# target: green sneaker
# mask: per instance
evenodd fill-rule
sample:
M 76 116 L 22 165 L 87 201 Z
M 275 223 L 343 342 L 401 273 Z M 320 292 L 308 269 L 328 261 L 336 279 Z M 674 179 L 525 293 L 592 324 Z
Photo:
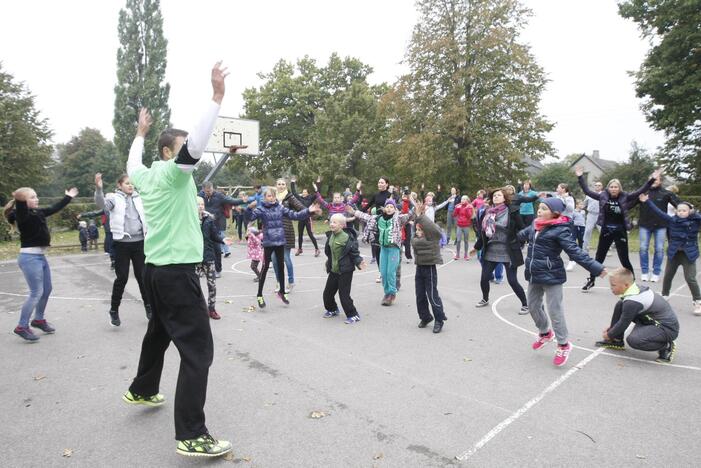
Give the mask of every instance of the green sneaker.
M 216 457 L 221 456 L 231 451 L 232 449 L 231 443 L 227 441 L 218 441 L 208 434 L 204 434 L 197 438 L 188 440 L 178 441 L 176 452 L 177 453 L 184 456 L 197 457 Z
M 144 405 L 152 407 L 162 406 L 165 402 L 165 397 L 161 394 L 157 394 L 150 396 L 143 396 L 135 394 L 128 390 L 122 397 L 123 401 L 130 404 L 139 405 Z

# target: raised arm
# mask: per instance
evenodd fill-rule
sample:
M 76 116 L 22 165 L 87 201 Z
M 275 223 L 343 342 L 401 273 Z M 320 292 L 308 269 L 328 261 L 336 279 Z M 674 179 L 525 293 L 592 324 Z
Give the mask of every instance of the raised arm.
M 657 172 L 657 170 L 646 183 L 641 187 L 637 190 L 633 192 L 628 194 L 628 196 L 634 198 L 634 199 L 639 197 L 639 195 L 648 192 L 654 183 L 657 176 L 653 177 Z
M 649 198 L 648 194 L 641 194 L 637 197 L 641 203 L 645 203 L 657 216 L 663 219 L 669 223 L 673 220 L 673 217 L 668 215 L 665 211 L 660 210 Z
M 316 192 L 316 200 L 324 209 L 328 209 L 329 205 L 324 199 L 318 190 Z
M 144 147 L 144 139 L 150 128 L 153 121 L 148 109 L 142 108 L 139 113 L 137 129 L 136 135 L 130 148 L 127 163 L 127 173 L 131 178 L 135 172 L 140 169 L 145 168 L 142 161 L 142 155 Z
M 65 195 L 63 199 L 55 204 L 43 209 L 37 210 L 42 212 L 45 216 L 49 216 L 54 214 L 62 209 L 70 203 L 78 194 L 78 189 L 74 187 L 65 191 Z

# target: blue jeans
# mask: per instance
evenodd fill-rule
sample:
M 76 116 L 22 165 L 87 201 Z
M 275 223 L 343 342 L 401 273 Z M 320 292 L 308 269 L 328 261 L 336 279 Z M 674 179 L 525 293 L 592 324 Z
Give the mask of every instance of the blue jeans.
M 294 273 L 292 261 L 290 255 L 291 249 L 286 247 L 284 249 L 284 260 L 288 275 L 288 283 L 294 284 Z M 279 275 L 278 268 L 276 259 L 276 255 L 273 251 L 272 258 L 272 262 L 275 273 L 277 278 Z
M 44 313 L 52 287 L 51 275 L 48 263 L 45 256 L 41 254 L 32 254 L 20 253 L 18 260 L 18 264 L 24 275 L 30 289 L 30 293 L 21 310 L 20 320 L 18 325 L 25 328 L 29 326 L 29 322 L 33 311 L 35 320 L 40 320 L 44 319 Z
M 666 233 L 666 228 L 648 229 L 643 227 L 639 227 L 640 251 L 640 261 L 642 273 L 646 275 L 649 271 L 649 246 L 651 237 L 651 233 L 654 237 L 654 252 L 652 273 L 655 275 L 661 275 L 661 269 L 664 258 L 664 245 Z
M 222 254 L 230 253 L 230 247 L 224 243 L 225 244 L 220 244 Z M 219 231 L 219 232 L 222 238 L 225 238 L 226 236 L 226 230 Z

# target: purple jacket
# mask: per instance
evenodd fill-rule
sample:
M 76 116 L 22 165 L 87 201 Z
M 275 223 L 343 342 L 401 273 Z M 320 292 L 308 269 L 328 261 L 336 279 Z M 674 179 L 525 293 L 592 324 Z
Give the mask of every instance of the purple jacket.
M 630 231 L 633 228 L 628 215 L 628 210 L 634 207 L 640 194 L 647 192 L 651 187 L 655 180 L 651 178 L 640 188 L 634 192 L 619 192 L 618 200 L 622 213 L 624 217 L 626 230 Z M 579 176 L 578 181 L 580 186 L 586 195 L 595 200 L 599 200 L 599 212 L 597 221 L 597 225 L 603 226 L 605 219 L 605 207 L 610 198 L 609 190 L 604 190 L 598 193 L 591 190 L 585 183 L 583 176 Z

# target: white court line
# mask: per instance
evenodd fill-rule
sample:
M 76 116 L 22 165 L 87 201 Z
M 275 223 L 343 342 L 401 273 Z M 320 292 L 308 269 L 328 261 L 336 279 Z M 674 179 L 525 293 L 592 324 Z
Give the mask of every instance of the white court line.
M 573 344 L 572 343 L 573 348 L 579 349 L 584 351 L 593 352 L 600 350 L 602 350 L 604 355 L 643 363 L 668 367 L 673 367 L 697 371 L 701 371 L 701 367 L 692 366 L 667 363 L 662 363 L 652 360 L 647 360 L 606 351 L 604 348 L 593 349 Z M 498 298 L 492 305 L 492 314 L 508 325 L 519 330 L 531 335 L 535 336 L 538 334 L 522 327 L 504 318 L 497 310 L 497 305 L 504 299 L 514 295 L 514 293 L 510 293 Z M 564 287 L 564 289 L 576 289 L 580 288 L 575 286 L 573 287 Z M 609 289 L 602 287 L 595 287 L 595 289 Z
M 600 348 L 589 355 L 553 382 L 543 391 L 501 422 L 491 430 L 470 449 L 455 457 L 457 460 L 464 461 L 468 459 L 506 428 L 518 419 L 550 393 L 603 352 L 603 348 Z
M 107 298 L 97 298 L 75 297 L 67 297 L 50 295 L 49 299 L 67 300 L 84 301 L 103 301 L 107 302 L 111 299 Z M 23 294 L 4 292 L 0 291 L 0 295 L 3 295 L 17 297 L 27 297 L 29 294 Z M 140 299 L 122 299 L 122 301 L 129 301 L 142 302 Z

